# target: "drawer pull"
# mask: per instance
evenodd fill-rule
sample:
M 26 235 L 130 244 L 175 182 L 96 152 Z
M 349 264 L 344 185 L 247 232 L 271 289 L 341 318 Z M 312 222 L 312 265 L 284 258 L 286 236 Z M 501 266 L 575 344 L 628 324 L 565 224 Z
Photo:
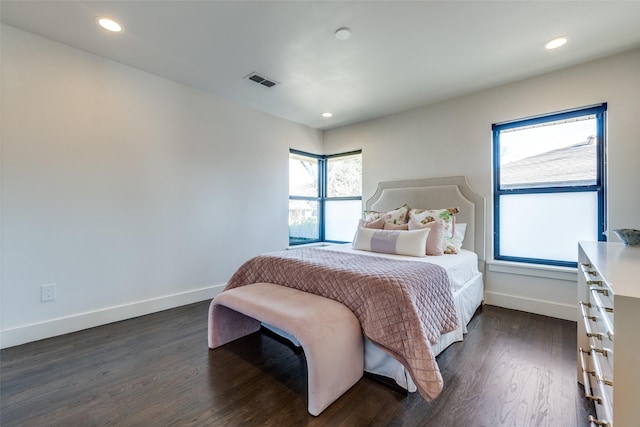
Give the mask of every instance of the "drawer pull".
M 608 296 L 609 294 L 609 293 L 607 289 L 603 289 L 591 288 L 592 293 L 594 290 L 595 292 L 603 294 L 604 296 Z
M 602 400 L 600 397 L 589 394 L 585 391 L 585 398 L 589 400 L 597 403 L 601 405 L 602 404 Z
M 594 288 L 590 288 L 594 301 L 595 304 L 597 309 L 607 311 L 605 312 L 613 313 L 614 309 L 610 307 L 606 307 L 602 301 L 598 294 L 602 293 L 605 297 L 609 294 L 605 292 L 601 292 L 604 290 Z M 591 302 L 590 304 L 589 302 L 590 306 L 591 308 Z
M 602 340 L 604 334 L 600 333 L 594 333 L 591 329 L 590 322 L 584 322 L 585 329 L 587 337 L 593 337 Z M 583 318 L 588 319 L 596 323 L 597 319 L 595 316 L 588 316 L 586 312 L 585 307 L 591 307 L 591 303 L 585 303 L 581 301 L 580 303 L 580 307 Z
M 606 383 L 605 382 L 600 364 L 599 357 L 594 353 L 598 350 L 591 345 L 591 359 L 593 368 L 596 374 L 597 384 L 599 392 L 601 397 L 601 401 L 600 405 L 602 406 L 604 413 L 603 417 L 605 421 L 613 419 L 612 414 L 612 407 L 611 402 L 609 399 L 609 395 L 606 391 L 604 387 Z M 601 424 L 604 425 L 610 425 L 608 424 Z
M 592 359 L 592 362 L 594 370 L 594 375 L 597 381 L 602 384 L 609 386 L 613 386 L 613 382 L 607 379 L 603 376 L 600 364 L 594 353 L 589 352 Z M 590 350 L 598 352 L 597 349 L 592 346 Z
M 581 267 L 582 272 L 584 277 L 584 279 L 587 285 L 596 285 L 600 287 L 602 287 L 602 281 L 600 280 L 593 280 L 592 276 L 597 276 L 597 272 L 593 271 L 587 270 L 583 267 Z
M 589 370 L 585 368 L 586 365 L 584 357 L 584 353 L 590 355 L 590 351 L 586 351 L 581 348 L 579 350 L 580 365 L 583 373 L 583 379 L 585 384 L 590 382 L 585 374 L 589 374 L 595 376 L 596 376 L 596 374 L 595 370 Z
M 612 313 L 614 309 L 605 307 L 599 295 L 603 289 L 599 289 L 591 288 L 592 298 L 596 307 L 601 314 L 600 318 L 601 317 L 604 324 L 604 328 L 609 339 L 613 341 L 614 332 L 613 327 L 609 318 L 605 313 L 606 312 Z
M 580 304 L 581 313 L 583 318 L 586 319 L 596 322 L 597 318 L 594 316 L 589 316 L 586 312 L 585 307 L 591 307 L 591 303 L 586 303 L 581 301 Z M 591 334 L 591 329 L 589 323 L 590 322 L 584 322 L 585 328 L 586 332 L 587 330 L 587 334 Z
M 585 369 L 586 362 L 585 364 L 584 354 L 589 354 L 591 353 L 580 348 L 579 353 L 582 370 L 583 376 L 583 380 L 584 394 L 586 399 L 593 401 L 599 404 L 602 404 L 602 400 L 599 396 L 594 396 L 590 391 L 591 387 L 589 378 L 589 374 L 595 375 L 595 371 L 589 371 Z
M 596 376 L 596 380 L 604 385 L 613 387 L 613 381 L 607 379 L 601 376 Z
M 580 268 L 586 279 L 586 280 L 590 280 L 588 278 L 588 276 L 596 276 L 598 272 L 590 270 L 592 267 L 592 265 L 590 264 L 580 264 Z
M 611 427 L 612 427 L 612 425 L 609 421 L 596 419 L 593 415 L 589 415 L 589 421 L 593 427 L 594 426 Z
M 580 352 L 583 353 L 593 356 L 593 352 L 599 353 L 603 355 L 603 357 L 607 357 L 608 353 L 612 351 L 611 350 L 603 348 L 598 348 L 591 345 L 589 350 L 585 350 L 581 348 L 580 347 Z

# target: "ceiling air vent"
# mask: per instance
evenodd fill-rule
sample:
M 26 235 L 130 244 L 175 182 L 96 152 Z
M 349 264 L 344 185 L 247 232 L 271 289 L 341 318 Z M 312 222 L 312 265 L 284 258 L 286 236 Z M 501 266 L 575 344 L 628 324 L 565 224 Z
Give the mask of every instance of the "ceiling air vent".
M 278 84 L 279 83 L 275 81 L 264 77 L 254 72 L 246 76 L 245 79 L 247 79 L 264 86 L 270 88 Z

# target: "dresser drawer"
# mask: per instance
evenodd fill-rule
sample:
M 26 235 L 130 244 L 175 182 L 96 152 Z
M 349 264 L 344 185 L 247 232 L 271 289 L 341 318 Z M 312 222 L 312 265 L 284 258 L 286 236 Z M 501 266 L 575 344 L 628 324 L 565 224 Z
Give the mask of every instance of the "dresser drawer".
M 606 335 L 609 341 L 613 342 L 614 330 L 613 326 L 614 322 L 613 295 L 611 290 L 600 276 L 596 270 L 592 268 L 590 264 L 581 264 L 580 266 L 587 288 L 587 300 L 589 304 L 589 312 L 593 322 L 592 329 L 594 333 L 600 333 Z
M 588 359 L 586 367 L 591 371 L 595 370 L 594 365 L 594 358 L 598 359 L 597 360 L 601 377 L 607 380 L 613 379 L 613 344 L 601 318 L 600 313 L 593 303 L 589 302 L 581 302 L 581 320 L 584 325 L 585 334 L 587 338 L 586 343 L 583 350 L 588 352 L 592 357 Z
M 603 356 L 591 348 L 586 350 L 582 348 L 579 352 L 579 364 L 582 369 L 582 373 L 584 389 L 584 396 L 594 403 L 599 424 L 595 423 L 592 425 L 608 425 L 601 422 L 606 421 L 612 422 L 613 407 L 612 409 L 613 394 L 613 390 L 611 382 L 605 379 L 600 368 Z

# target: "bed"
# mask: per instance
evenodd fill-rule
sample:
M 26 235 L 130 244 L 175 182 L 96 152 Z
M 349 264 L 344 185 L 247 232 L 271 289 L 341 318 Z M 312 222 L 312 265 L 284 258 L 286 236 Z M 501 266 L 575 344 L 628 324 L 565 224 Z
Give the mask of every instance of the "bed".
M 413 265 L 420 263 L 436 264 L 443 268 L 450 286 L 453 306 L 457 320 L 457 327 L 448 327 L 449 333 L 439 334 L 431 340 L 430 351 L 434 357 L 454 342 L 462 340 L 468 323 L 483 300 L 483 284 L 485 211 L 485 201 L 468 186 L 465 176 L 386 182 L 380 183 L 375 194 L 366 203 L 366 211 L 388 212 L 406 204 L 412 208 L 435 209 L 454 207 L 460 208 L 455 218 L 456 224 L 467 224 L 462 246 L 457 255 L 430 256 L 419 258 L 357 250 L 351 244 L 327 246 L 316 250 L 316 256 L 338 257 L 343 256 L 362 263 L 362 257 L 370 257 L 371 263 L 386 262 L 379 259 L 393 259 Z M 386 351 L 371 339 L 367 338 L 367 328 L 361 320 L 365 334 L 365 371 L 375 375 L 391 379 L 400 387 L 410 392 L 419 391 L 426 397 L 433 398 L 434 394 L 425 395 L 421 382 L 417 385 L 410 373 L 412 366 L 407 360 L 385 347 Z M 297 344 L 294 339 L 283 331 L 264 325 L 275 332 Z M 292 253 L 311 254 L 312 250 L 297 249 L 286 252 Z M 237 278 L 244 266 L 230 279 L 230 285 L 236 286 Z M 253 282 L 258 276 L 254 276 L 244 282 Z M 295 287 L 296 283 L 284 285 Z M 351 308 L 357 316 L 356 308 Z M 280 284 L 276 279 L 271 282 Z
M 451 344 L 463 340 L 463 334 L 467 332 L 466 326 L 482 303 L 484 298 L 483 276 L 485 260 L 485 199 L 472 190 L 464 176 L 383 182 L 379 183 L 377 191 L 366 203 L 366 210 L 385 211 L 393 209 L 405 203 L 412 207 L 429 209 L 434 208 L 459 207 L 460 212 L 456 214 L 456 223 L 467 225 L 460 255 L 445 255 L 441 257 L 429 257 L 418 259 L 422 261 L 438 263 L 446 268 L 452 282 L 453 297 L 460 324 L 455 331 L 442 335 L 436 345 L 431 347 L 435 357 Z M 403 365 L 365 338 L 365 371 L 391 379 L 400 387 L 410 392 L 416 392 L 416 386 Z

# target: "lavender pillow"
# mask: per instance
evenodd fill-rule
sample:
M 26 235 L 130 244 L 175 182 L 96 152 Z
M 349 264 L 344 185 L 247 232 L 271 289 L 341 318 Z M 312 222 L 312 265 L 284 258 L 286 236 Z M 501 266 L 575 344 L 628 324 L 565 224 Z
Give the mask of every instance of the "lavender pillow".
M 424 257 L 426 253 L 426 244 L 430 229 L 426 228 L 418 230 L 409 231 L 391 230 L 377 230 L 359 227 L 354 239 L 353 246 L 354 249 L 383 253 L 420 257 Z

